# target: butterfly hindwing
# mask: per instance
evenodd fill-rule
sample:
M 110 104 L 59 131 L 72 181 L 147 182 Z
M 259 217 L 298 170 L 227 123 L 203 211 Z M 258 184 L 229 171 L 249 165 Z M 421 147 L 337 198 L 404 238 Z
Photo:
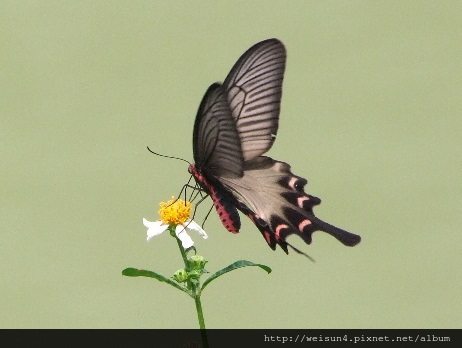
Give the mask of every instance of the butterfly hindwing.
M 286 250 L 286 238 L 292 234 L 298 235 L 309 245 L 312 240 L 312 233 L 319 230 L 329 233 L 345 245 L 352 246 L 358 243 L 360 239 L 358 236 L 326 223 L 316 217 L 313 211 L 313 207 L 320 204 L 321 200 L 304 192 L 306 180 L 293 174 L 290 167 L 287 163 L 277 161 L 265 156 L 261 156 L 244 164 L 244 176 L 240 178 L 219 178 L 220 182 L 232 193 L 239 203 L 238 208 L 248 216 L 251 211 L 253 221 L 261 231 L 270 246 L 274 248 L 274 241 Z

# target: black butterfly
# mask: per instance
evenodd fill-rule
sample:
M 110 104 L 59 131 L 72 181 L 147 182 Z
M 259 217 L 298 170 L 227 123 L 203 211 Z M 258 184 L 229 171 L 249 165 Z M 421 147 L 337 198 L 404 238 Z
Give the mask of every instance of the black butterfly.
M 320 204 L 321 200 L 304 192 L 304 187 L 308 180 L 291 173 L 289 164 L 262 155 L 271 148 L 277 132 L 286 56 L 284 45 L 278 40 L 273 38 L 257 43 L 245 52 L 230 71 L 223 84 L 215 83 L 208 88 L 199 107 L 195 122 L 193 136 L 193 149 L 195 164 L 190 165 L 189 171 L 203 190 L 211 197 L 224 226 L 229 231 L 235 233 L 239 232 L 240 226 L 239 210 L 250 218 L 260 231 L 270 247 L 275 250 L 277 243 L 288 254 L 288 245 L 297 252 L 303 253 L 289 244 L 285 239 L 291 234 L 297 234 L 309 245 L 312 240 L 312 233 L 317 230 L 327 232 L 345 245 L 353 246 L 360 242 L 360 236 L 353 234 L 324 222 L 314 215 L 313 206 Z

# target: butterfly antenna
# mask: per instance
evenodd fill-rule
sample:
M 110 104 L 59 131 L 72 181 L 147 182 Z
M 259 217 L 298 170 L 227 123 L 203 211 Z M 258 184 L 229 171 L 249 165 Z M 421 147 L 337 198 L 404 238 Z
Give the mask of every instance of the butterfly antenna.
M 188 161 L 182 158 L 177 157 L 173 156 L 169 156 L 157 153 L 153 151 L 148 147 L 147 146 L 148 151 L 149 151 L 154 154 L 159 156 L 162 157 L 173 159 L 175 159 L 183 161 L 189 164 L 190 165 L 192 164 Z

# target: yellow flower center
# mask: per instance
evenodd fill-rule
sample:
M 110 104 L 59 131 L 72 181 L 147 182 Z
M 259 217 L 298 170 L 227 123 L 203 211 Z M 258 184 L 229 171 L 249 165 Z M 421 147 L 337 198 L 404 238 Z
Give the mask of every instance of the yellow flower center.
M 161 202 L 160 205 L 159 216 L 160 214 L 161 219 L 165 224 L 174 225 L 179 225 L 183 224 L 190 217 L 191 207 L 191 202 L 187 201 L 184 201 L 180 199 L 174 200 L 173 196 L 172 199 L 166 202 Z

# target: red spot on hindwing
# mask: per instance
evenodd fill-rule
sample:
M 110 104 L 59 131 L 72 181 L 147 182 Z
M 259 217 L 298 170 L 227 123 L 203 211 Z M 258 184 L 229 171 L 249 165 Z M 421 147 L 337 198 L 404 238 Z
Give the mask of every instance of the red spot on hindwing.
M 297 203 L 298 207 L 302 208 L 302 210 L 305 206 L 305 202 L 308 202 L 309 200 L 310 199 L 306 196 L 302 196 L 297 198 Z
M 281 237 L 281 232 L 284 230 L 288 229 L 290 227 L 286 224 L 280 224 L 276 226 L 275 231 L 275 236 L 278 241 Z
M 312 222 L 310 220 L 306 219 L 300 222 L 298 227 L 300 232 L 303 232 L 305 228 L 306 227 L 312 224 Z
M 271 236 L 269 232 L 267 231 L 263 231 L 262 233 L 268 245 L 271 245 L 272 243 Z

